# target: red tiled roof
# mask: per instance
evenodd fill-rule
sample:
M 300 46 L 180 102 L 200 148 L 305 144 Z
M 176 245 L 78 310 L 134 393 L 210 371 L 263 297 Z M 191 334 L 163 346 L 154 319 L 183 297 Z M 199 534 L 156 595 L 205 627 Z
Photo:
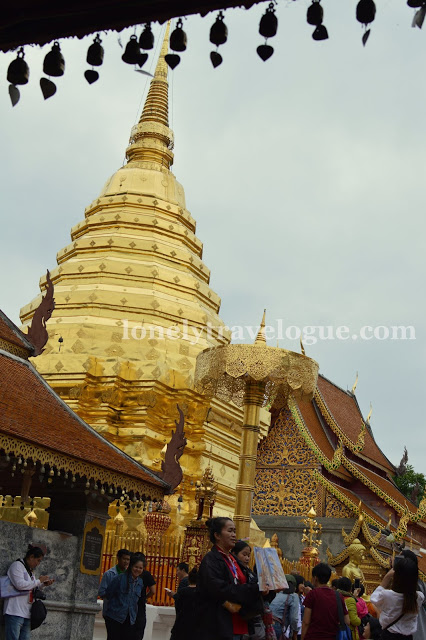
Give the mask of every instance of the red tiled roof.
M 150 471 L 125 454 L 100 435 L 75 414 L 57 395 L 40 376 L 29 362 L 8 354 L 0 354 L 0 431 L 6 434 L 49 449 L 148 483 L 167 490 L 168 485 Z
M 331 461 L 334 454 L 334 449 L 325 432 L 319 420 L 318 416 L 312 403 L 305 402 L 298 405 L 299 410 L 307 427 L 315 442 L 325 456 Z M 351 478 L 351 474 L 341 465 L 336 472 L 348 478 Z
M 391 481 L 371 471 L 360 464 L 351 461 L 352 464 L 366 477 L 390 497 L 404 508 L 406 503 L 411 513 L 417 513 L 417 508 L 407 499 Z
M 319 376 L 317 385 L 329 411 L 341 429 L 352 443 L 355 444 L 360 432 L 362 416 L 354 396 L 344 391 L 322 376 Z M 359 455 L 385 468 L 391 474 L 395 473 L 393 466 L 383 453 L 368 430 L 365 435 L 365 444 L 363 449 Z
M 329 481 L 333 486 L 350 500 L 357 509 L 360 499 L 355 493 L 348 489 L 340 486 L 330 481 Z M 362 508 L 363 512 L 370 516 L 384 527 L 386 526 L 387 522 L 382 516 L 372 509 L 362 500 Z M 391 527 L 394 529 L 396 527 Z
M 26 351 L 31 355 L 34 349 L 32 345 L 26 337 L 14 323 L 0 310 L 0 338 L 7 342 L 22 348 Z

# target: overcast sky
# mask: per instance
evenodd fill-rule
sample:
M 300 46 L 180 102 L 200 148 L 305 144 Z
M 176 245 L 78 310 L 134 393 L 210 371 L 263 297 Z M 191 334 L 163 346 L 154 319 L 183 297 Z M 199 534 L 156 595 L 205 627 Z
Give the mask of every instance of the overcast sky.
M 222 298 L 221 316 L 228 325 L 256 325 L 265 306 L 269 325 L 298 326 L 316 325 L 349 327 L 349 340 L 323 340 L 306 347 L 306 353 L 320 363 L 320 372 L 342 387 L 350 389 L 359 370 L 357 397 L 365 418 L 373 402 L 371 423 L 376 439 L 390 460 L 397 465 L 406 444 L 410 461 L 418 471 L 426 472 L 424 424 L 425 323 L 425 232 L 424 191 L 426 167 L 426 32 L 411 28 L 413 11 L 398 0 L 379 1 L 377 16 L 366 48 L 361 47 L 362 27 L 355 21 L 355 1 L 328 0 L 323 3 L 330 40 L 315 43 L 305 19 L 308 2 L 300 0 L 278 4 L 279 32 L 270 42 L 276 53 L 264 64 L 257 55 L 259 20 L 268 4 L 225 12 L 230 41 L 219 49 L 225 62 L 214 71 L 210 62 L 208 33 L 215 16 L 192 17 L 184 22 L 189 45 L 171 79 L 170 110 L 175 137 L 175 174 L 186 190 L 187 207 L 197 221 L 197 234 L 204 244 L 204 260 L 212 272 L 211 286 Z M 108 177 L 122 164 L 131 127 L 138 119 L 147 88 L 147 79 L 122 62 L 117 33 L 103 36 L 106 54 L 100 80 L 90 87 L 83 77 L 86 51 L 93 38 L 61 42 L 66 62 L 66 76 L 57 79 L 58 94 L 44 103 L 39 86 L 43 58 L 50 47 L 26 49 L 31 71 L 30 83 L 21 89 L 21 102 L 12 110 L 7 92 L 6 69 L 14 54 L 0 55 L 1 188 L 1 308 L 19 324 L 19 309 L 37 294 L 40 275 L 56 265 L 56 253 L 69 242 L 70 228 L 84 217 L 84 208 L 97 196 Z M 414 326 L 416 340 L 352 340 L 364 326 Z M 299 351 L 298 341 L 282 339 L 279 345 Z M 124 45 L 133 29 L 120 34 Z M 156 65 L 151 55 L 146 70 Z

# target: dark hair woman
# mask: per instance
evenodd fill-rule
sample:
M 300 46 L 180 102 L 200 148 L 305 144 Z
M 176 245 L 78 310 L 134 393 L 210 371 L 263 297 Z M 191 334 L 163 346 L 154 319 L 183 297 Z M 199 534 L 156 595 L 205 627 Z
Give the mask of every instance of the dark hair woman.
M 350 627 L 352 636 L 352 640 L 359 640 L 359 633 L 358 628 L 361 624 L 361 617 L 358 615 L 356 598 L 352 594 L 352 584 L 350 579 L 346 577 L 340 577 L 338 581 L 337 589 L 343 597 L 348 611 L 350 622 Z
M 4 598 L 4 611 L 6 638 L 9 640 L 29 640 L 31 627 L 32 590 L 38 587 L 49 586 L 55 581 L 44 574 L 37 580 L 32 572 L 39 566 L 45 555 L 45 551 L 39 547 L 30 545 L 23 559 L 17 560 L 11 564 L 7 572 L 12 588 L 18 592 L 22 592 L 22 595 L 15 595 L 12 597 Z
M 141 577 L 144 566 L 143 561 L 139 555 L 133 553 L 127 571 L 116 576 L 108 586 L 105 594 L 108 600 L 108 607 L 105 622 L 107 628 L 108 640 L 122 640 L 132 635 L 138 611 L 138 602 L 142 592 L 143 586 L 143 581 Z
M 195 567 L 188 573 L 188 586 L 184 586 L 176 592 L 175 597 L 176 618 L 175 623 L 172 629 L 170 640 L 199 640 L 196 631 L 196 621 L 194 616 L 194 612 L 196 608 L 196 594 L 197 576 L 198 572 Z
M 378 620 L 371 616 L 369 616 L 364 629 L 363 636 L 364 640 L 380 640 L 381 638 L 382 629 L 380 624 Z
M 259 638 L 265 636 L 265 626 L 262 617 L 264 613 L 265 607 L 262 595 L 258 591 L 258 596 L 256 601 L 247 612 L 243 606 L 239 613 L 243 618 L 247 618 L 248 628 L 248 633 L 250 637 Z M 258 584 L 257 575 L 251 570 L 249 566 L 251 554 L 251 546 L 244 540 L 238 540 L 233 549 L 232 554 L 238 563 L 245 576 L 248 584 Z M 276 592 L 270 592 L 272 598 Z
M 199 568 L 197 587 L 197 637 L 206 640 L 240 640 L 241 636 L 248 633 L 248 624 L 238 613 L 242 605 L 247 610 L 254 606 L 259 595 L 258 584 L 247 582 L 247 577 L 231 553 L 236 541 L 235 523 L 229 518 L 217 517 L 207 520 L 206 524 L 210 534 L 210 539 L 214 546 L 204 557 Z
M 384 577 L 381 584 L 371 595 L 371 601 L 379 612 L 379 620 L 383 630 L 381 636 L 383 640 L 407 640 L 412 638 L 412 634 L 416 632 L 418 612 L 424 598 L 423 594 L 417 590 L 418 576 L 418 568 L 416 563 L 410 558 L 399 556 L 395 558 L 394 567 Z

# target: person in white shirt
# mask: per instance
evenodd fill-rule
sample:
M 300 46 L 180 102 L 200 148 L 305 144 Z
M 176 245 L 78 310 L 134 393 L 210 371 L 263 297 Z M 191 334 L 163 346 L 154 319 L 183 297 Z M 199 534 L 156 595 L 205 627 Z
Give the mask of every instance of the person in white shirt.
M 417 564 L 407 557 L 397 556 L 394 562 L 394 567 L 384 577 L 381 584 L 372 594 L 370 600 L 379 612 L 379 620 L 382 627 L 382 640 L 411 640 L 417 629 L 417 623 L 418 613 L 424 599 L 423 593 L 417 591 L 418 577 L 418 569 Z
M 7 574 L 13 587 L 18 591 L 22 591 L 22 595 L 4 598 L 5 640 L 29 640 L 31 627 L 30 628 L 31 609 L 33 598 L 33 590 L 37 587 L 49 586 L 55 581 L 44 574 L 37 580 L 33 574 L 33 570 L 37 568 L 44 556 L 43 550 L 38 547 L 33 547 L 30 545 L 24 558 L 15 561 L 10 566 Z

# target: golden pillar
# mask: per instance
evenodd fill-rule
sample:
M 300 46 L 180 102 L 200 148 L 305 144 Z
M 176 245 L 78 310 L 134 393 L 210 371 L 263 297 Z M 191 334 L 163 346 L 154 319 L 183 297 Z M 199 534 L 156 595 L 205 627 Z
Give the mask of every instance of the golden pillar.
M 260 410 L 263 404 L 265 391 L 265 382 L 255 382 L 249 378 L 246 384 L 244 399 L 244 420 L 242 430 L 241 447 L 239 459 L 238 481 L 236 487 L 236 500 L 234 518 L 236 525 L 238 538 L 248 538 L 250 528 L 252 499 L 255 480 L 258 438 L 260 429 Z
M 274 406 L 281 407 L 286 405 L 290 394 L 300 401 L 310 401 L 314 395 L 318 373 L 318 363 L 304 355 L 278 348 L 268 347 L 266 343 L 264 313 L 258 334 L 253 345 L 242 344 L 221 346 L 208 349 L 198 355 L 195 376 L 196 389 L 209 396 L 215 396 L 244 407 L 244 423 L 242 432 L 234 519 L 237 527 L 237 537 L 248 538 L 250 529 L 252 497 L 254 489 L 261 406 Z

